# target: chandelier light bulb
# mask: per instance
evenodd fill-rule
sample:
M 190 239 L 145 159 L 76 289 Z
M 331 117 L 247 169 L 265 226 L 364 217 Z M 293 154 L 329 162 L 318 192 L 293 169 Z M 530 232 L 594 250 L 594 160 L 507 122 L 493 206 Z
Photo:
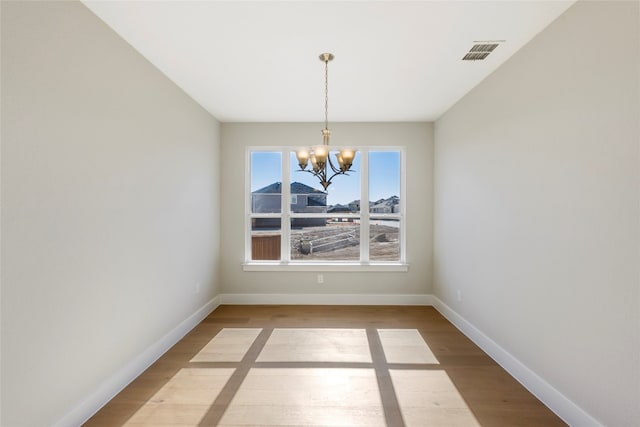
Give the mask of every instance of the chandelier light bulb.
M 321 145 L 313 147 L 313 152 L 315 156 L 318 163 L 322 163 L 323 165 L 326 161 L 329 153 L 329 146 L 327 145 Z
M 340 152 L 340 156 L 345 166 L 346 166 L 348 170 L 351 166 L 355 157 L 356 151 L 352 149 L 342 149 Z
M 305 170 L 308 164 L 310 154 L 308 149 L 300 149 L 296 151 L 296 156 L 301 170 Z

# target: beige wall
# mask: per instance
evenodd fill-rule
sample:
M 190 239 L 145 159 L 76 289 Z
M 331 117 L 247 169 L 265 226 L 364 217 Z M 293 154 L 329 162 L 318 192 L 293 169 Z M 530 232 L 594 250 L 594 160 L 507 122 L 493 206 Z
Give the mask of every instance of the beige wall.
M 602 2 L 580 1 L 447 112 L 435 125 L 435 295 L 559 391 L 605 425 L 618 426 L 640 425 L 639 261 L 640 257 L 639 44 L 639 2 Z
M 323 125 L 307 123 L 237 124 L 224 123 L 222 127 L 222 183 L 224 190 L 222 205 L 222 272 L 223 294 L 376 294 L 421 295 L 431 293 L 432 189 L 433 135 L 431 123 L 331 123 L 333 145 L 347 144 L 357 146 L 406 146 L 407 170 L 407 260 L 410 265 L 409 272 L 360 273 L 325 272 L 323 284 L 316 284 L 316 272 L 244 272 L 241 265 L 244 260 L 244 190 L 245 175 L 244 168 L 246 146 L 284 146 L 299 147 L 305 140 L 310 145 L 321 140 L 320 131 Z
M 2 308 L 2 426 L 41 426 L 54 424 L 79 405 L 128 364 L 218 294 L 219 202 L 219 124 L 79 2 L 2 2 Z M 201 283 L 200 293 L 195 292 L 195 284 Z

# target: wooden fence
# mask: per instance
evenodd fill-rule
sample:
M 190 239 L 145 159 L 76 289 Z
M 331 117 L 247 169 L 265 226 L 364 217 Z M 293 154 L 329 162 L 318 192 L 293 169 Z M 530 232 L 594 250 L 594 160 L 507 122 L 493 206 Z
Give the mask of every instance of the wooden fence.
M 256 235 L 252 236 L 252 260 L 280 260 L 281 254 L 281 236 L 279 235 Z

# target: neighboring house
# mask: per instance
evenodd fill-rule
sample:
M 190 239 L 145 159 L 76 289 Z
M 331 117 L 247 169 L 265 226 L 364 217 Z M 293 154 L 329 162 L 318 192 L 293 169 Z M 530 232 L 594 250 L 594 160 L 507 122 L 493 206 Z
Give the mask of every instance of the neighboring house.
M 399 197 L 395 196 L 392 196 L 387 199 L 381 199 L 375 202 L 375 203 L 370 209 L 370 213 L 399 213 L 400 211 Z
M 360 210 L 360 200 L 355 200 L 350 203 L 349 202 L 349 207 L 352 212 L 359 212 Z
M 290 184 L 291 205 L 292 213 L 327 213 L 327 202 L 326 204 L 327 193 L 298 182 L 294 182 Z M 252 192 L 252 213 L 278 213 L 281 209 L 282 182 L 277 182 Z M 326 226 L 326 219 L 322 218 L 294 218 L 292 221 L 292 228 L 315 226 Z M 280 218 L 255 218 L 253 222 L 253 228 L 280 228 Z
M 400 213 L 400 198 L 396 196 L 392 196 L 387 199 L 381 199 L 377 201 L 373 202 L 369 202 L 369 212 L 374 213 Z M 350 202 L 348 206 L 351 212 L 360 212 L 360 200 L 355 200 Z
M 351 206 L 347 206 L 340 204 L 336 204 L 328 208 L 327 213 L 351 213 L 354 211 L 349 207 Z

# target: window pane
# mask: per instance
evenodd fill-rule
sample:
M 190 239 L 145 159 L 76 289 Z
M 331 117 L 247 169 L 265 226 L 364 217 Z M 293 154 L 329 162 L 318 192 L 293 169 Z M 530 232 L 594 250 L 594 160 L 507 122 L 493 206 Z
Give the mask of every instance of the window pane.
M 281 218 L 252 218 L 251 240 L 252 250 L 252 260 L 280 260 L 281 256 Z
M 400 242 L 399 238 L 400 234 L 400 221 L 397 219 L 370 218 L 370 261 L 400 261 Z
M 297 189 L 306 192 L 310 192 L 312 188 L 317 196 L 321 196 L 323 193 L 326 200 L 324 201 L 326 210 L 322 212 L 331 212 L 336 209 L 339 209 L 335 212 L 359 212 L 360 206 L 360 174 L 359 170 L 360 164 L 360 153 L 356 153 L 351 169 L 348 173 L 335 176 L 326 191 L 324 189 L 320 183 L 319 178 L 308 172 L 311 168 L 311 163 L 307 166 L 306 171 L 301 171 L 296 157 L 295 152 L 290 152 L 290 162 L 292 193 Z M 330 156 L 334 165 L 339 166 L 336 157 L 337 151 L 331 151 Z M 327 178 L 328 180 L 333 174 L 329 165 Z M 292 211 L 296 212 L 295 208 L 292 205 Z
M 279 152 L 251 152 L 251 190 L 252 194 L 251 209 L 251 213 L 281 213 L 281 208 L 282 154 Z
M 400 213 L 400 151 L 373 151 L 369 153 L 369 189 L 370 213 Z
M 348 218 L 292 218 L 291 223 L 291 260 L 308 261 L 318 261 L 322 260 L 337 261 L 358 261 L 360 257 L 360 225 L 358 219 Z

